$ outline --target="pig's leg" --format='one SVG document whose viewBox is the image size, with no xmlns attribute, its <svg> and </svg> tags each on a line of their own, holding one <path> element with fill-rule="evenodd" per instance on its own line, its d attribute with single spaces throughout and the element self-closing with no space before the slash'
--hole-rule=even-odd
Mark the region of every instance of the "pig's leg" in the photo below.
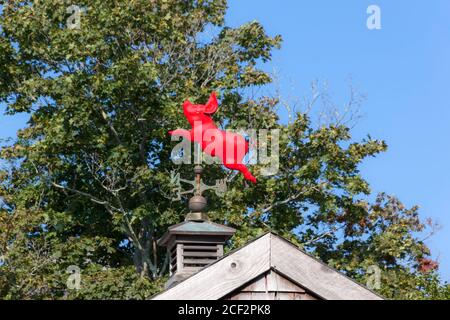
<svg viewBox="0 0 450 320">
<path fill-rule="evenodd" d="M 225 166 L 230 169 L 239 171 L 243 174 L 245 179 L 253 183 L 256 183 L 257 181 L 255 177 L 251 174 L 247 167 L 243 164 L 226 164 Z"/>
</svg>

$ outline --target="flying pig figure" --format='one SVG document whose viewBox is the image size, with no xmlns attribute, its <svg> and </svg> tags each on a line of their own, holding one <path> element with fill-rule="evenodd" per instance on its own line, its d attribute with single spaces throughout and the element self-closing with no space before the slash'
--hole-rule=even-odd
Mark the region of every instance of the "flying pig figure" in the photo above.
<svg viewBox="0 0 450 320">
<path fill-rule="evenodd" d="M 191 130 L 177 129 L 168 133 L 174 136 L 181 136 L 191 141 L 199 143 L 203 152 L 213 157 L 217 157 L 222 160 L 223 165 L 227 168 L 240 171 L 244 176 L 245 179 L 256 184 L 256 178 L 250 172 L 247 167 L 243 164 L 243 160 L 250 149 L 248 143 L 242 135 L 218 129 L 211 117 L 218 109 L 218 101 L 215 93 L 213 92 L 210 97 L 208 102 L 204 105 L 194 105 L 188 100 L 184 102 L 183 107 L 184 114 L 192 128 Z"/>
</svg>

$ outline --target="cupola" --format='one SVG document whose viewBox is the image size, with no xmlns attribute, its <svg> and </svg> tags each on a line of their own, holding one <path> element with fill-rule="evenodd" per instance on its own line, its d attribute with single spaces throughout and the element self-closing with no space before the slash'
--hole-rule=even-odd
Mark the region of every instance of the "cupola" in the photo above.
<svg viewBox="0 0 450 320">
<path fill-rule="evenodd" d="M 226 226 L 209 221 L 205 211 L 207 203 L 206 199 L 201 194 L 201 178 L 202 168 L 196 165 L 195 169 L 197 186 L 197 191 L 189 202 L 190 213 L 186 216 L 186 220 L 179 224 L 169 227 L 168 230 L 158 242 L 160 246 L 166 247 L 170 258 L 170 278 L 165 287 L 169 288 L 191 276 L 222 257 L 224 245 L 234 234 L 236 230 Z"/>
</svg>

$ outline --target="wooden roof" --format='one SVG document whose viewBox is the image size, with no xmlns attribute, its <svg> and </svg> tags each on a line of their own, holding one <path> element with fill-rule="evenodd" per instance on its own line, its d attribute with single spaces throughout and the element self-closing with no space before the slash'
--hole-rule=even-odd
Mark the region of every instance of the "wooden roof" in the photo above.
<svg viewBox="0 0 450 320">
<path fill-rule="evenodd" d="M 287 240 L 273 233 L 268 233 L 232 252 L 175 286 L 153 297 L 154 300 L 208 300 L 231 299 L 235 297 L 246 297 L 243 293 L 248 292 L 252 284 L 258 283 L 260 278 L 269 276 L 276 280 L 278 290 L 266 288 L 266 293 L 273 292 L 272 298 L 278 297 L 276 293 L 289 292 L 293 297 L 304 297 L 329 300 L 383 300 L 380 296 L 306 253 Z M 279 290 L 279 285 L 282 281 L 284 287 L 298 288 L 296 290 L 286 291 Z M 260 290 L 252 292 L 263 292 Z M 307 294 L 302 296 L 298 294 Z"/>
</svg>

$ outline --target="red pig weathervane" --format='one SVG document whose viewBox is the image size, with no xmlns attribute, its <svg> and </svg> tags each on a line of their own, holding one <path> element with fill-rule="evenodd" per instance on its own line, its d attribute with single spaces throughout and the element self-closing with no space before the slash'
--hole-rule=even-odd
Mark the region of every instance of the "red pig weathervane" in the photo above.
<svg viewBox="0 0 450 320">
<path fill-rule="evenodd" d="M 243 174 L 245 179 L 256 184 L 256 179 L 244 164 L 243 160 L 249 151 L 249 144 L 242 135 L 218 129 L 211 117 L 218 109 L 218 101 L 214 91 L 205 105 L 193 104 L 188 100 L 184 101 L 183 108 L 184 114 L 193 129 L 189 130 L 179 129 L 168 132 L 174 136 L 180 136 L 193 142 L 197 142 L 201 147 L 202 151 L 211 156 L 219 158 L 224 166 L 229 169 L 239 171 Z"/>
</svg>

